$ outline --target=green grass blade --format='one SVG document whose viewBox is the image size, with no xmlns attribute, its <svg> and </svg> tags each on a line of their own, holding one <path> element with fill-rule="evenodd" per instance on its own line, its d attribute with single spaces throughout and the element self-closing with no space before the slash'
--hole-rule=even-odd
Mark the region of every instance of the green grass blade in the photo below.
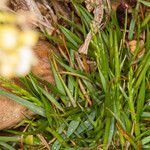
<svg viewBox="0 0 150 150">
<path fill-rule="evenodd" d="M 58 101 L 46 91 L 43 89 L 39 87 L 39 88 L 43 94 L 44 95 L 49 99 L 51 103 L 55 105 L 56 107 L 57 108 L 63 112 L 64 112 L 64 110 L 60 104 L 59 102 L 58 104 Z"/>
<path fill-rule="evenodd" d="M 12 94 L 8 92 L 3 91 L 0 87 L 0 95 L 2 95 L 8 97 L 8 98 L 13 100 L 18 103 L 26 107 L 35 113 L 41 115 L 41 116 L 45 117 L 45 110 L 43 108 L 39 107 L 32 103 L 24 99 Z"/>
</svg>

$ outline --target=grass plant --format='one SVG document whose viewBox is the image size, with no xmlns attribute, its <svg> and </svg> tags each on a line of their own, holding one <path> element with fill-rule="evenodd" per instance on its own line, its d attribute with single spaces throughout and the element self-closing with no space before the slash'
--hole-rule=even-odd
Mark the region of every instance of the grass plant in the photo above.
<svg viewBox="0 0 150 150">
<path fill-rule="evenodd" d="M 97 149 L 150 149 L 150 33 L 149 14 L 146 15 L 144 21 L 137 17 L 132 19 L 127 33 L 127 19 L 123 31 L 121 31 L 114 12 L 110 17 L 110 21 L 106 24 L 105 28 L 99 30 L 98 35 L 93 33 L 93 37 L 90 43 L 87 56 L 78 53 L 78 48 L 84 41 L 85 35 L 90 31 L 90 24 L 93 17 L 81 4 L 74 1 L 74 13 L 78 14 L 79 23 L 74 20 L 68 20 L 62 17 L 68 26 L 67 27 L 57 25 L 61 32 L 61 36 L 51 36 L 45 33 L 45 35 L 49 41 L 61 46 L 63 51 L 58 54 L 52 53 L 49 57 L 50 69 L 52 70 L 55 81 L 55 85 L 47 82 L 31 73 L 31 74 L 19 80 L 26 86 L 26 90 L 5 80 L 3 86 L 11 88 L 14 94 L 6 92 L 0 89 L 0 94 L 8 97 L 32 110 L 37 116 L 32 119 L 28 118 L 24 121 L 15 129 L 4 130 L 3 133 L 9 133 L 10 137 L 0 137 L 0 147 L 11 150 L 18 147 L 21 137 L 23 137 L 24 144 L 24 149 L 33 149 L 30 147 L 42 148 L 56 150 L 63 149 L 67 150 L 76 149 L 82 149 L 86 148 L 90 150 Z M 141 32 L 146 34 L 144 44 L 145 52 L 142 58 L 138 58 L 140 36 Z M 126 40 L 133 40 L 133 38 L 137 41 L 136 48 L 134 55 L 131 53 Z M 141 0 L 141 4 L 149 5 L 149 2 Z M 21 132 L 23 127 L 27 127 L 27 131 Z M 138 11 L 137 6 L 134 11 Z M 62 70 L 57 69 L 61 66 Z M 42 138 L 38 138 L 40 134 Z"/>
</svg>

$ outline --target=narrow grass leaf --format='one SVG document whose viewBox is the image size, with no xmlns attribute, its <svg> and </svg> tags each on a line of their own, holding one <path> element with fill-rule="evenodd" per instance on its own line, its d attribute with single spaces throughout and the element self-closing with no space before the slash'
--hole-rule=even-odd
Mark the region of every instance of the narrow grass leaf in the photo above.
<svg viewBox="0 0 150 150">
<path fill-rule="evenodd" d="M 1 142 L 0 140 L 0 145 L 4 147 L 6 148 L 4 149 L 11 150 L 17 150 L 14 148 L 10 145 L 4 142 Z"/>
<path fill-rule="evenodd" d="M 69 125 L 68 129 L 66 133 L 67 138 L 69 138 L 75 131 L 79 125 L 80 121 L 76 120 L 74 120 L 70 122 Z"/>
<path fill-rule="evenodd" d="M 0 141 L 7 142 L 15 142 L 20 140 L 20 137 L 18 136 L 11 136 L 13 137 L 9 136 L 0 136 Z"/>
<path fill-rule="evenodd" d="M 60 79 L 63 86 L 68 96 L 73 107 L 76 107 L 77 105 L 75 99 L 74 99 L 72 94 L 68 88 L 60 75 L 59 74 L 59 79 Z"/>
<path fill-rule="evenodd" d="M 150 2 L 143 0 L 139 0 L 139 2 L 145 5 L 145 6 L 150 7 Z"/>
<path fill-rule="evenodd" d="M 8 92 L 3 91 L 0 87 L 0 95 L 2 95 L 8 97 L 8 98 L 13 100 L 18 103 L 24 106 L 33 111 L 33 112 L 42 116 L 45 117 L 45 110 L 42 108 L 37 106 L 31 102 L 28 101 L 24 99 L 12 94 Z"/>
<path fill-rule="evenodd" d="M 144 19 L 141 26 L 142 27 L 146 26 L 149 22 L 150 20 L 150 12 Z M 150 5 L 150 2 L 149 3 Z"/>
<path fill-rule="evenodd" d="M 42 101 L 44 105 L 45 113 L 47 119 L 50 126 L 51 128 L 52 124 L 53 119 L 52 121 L 51 111 L 52 109 L 50 104 L 46 98 L 41 94 L 40 96 Z"/>
<path fill-rule="evenodd" d="M 137 101 L 137 110 L 136 115 L 138 122 L 143 111 L 145 98 L 145 90 L 146 92 L 145 85 L 145 77 L 144 75 L 143 79 L 140 89 Z"/>
<path fill-rule="evenodd" d="M 68 41 L 72 43 L 77 49 L 80 43 L 81 45 L 82 41 L 83 40 L 79 40 L 81 39 L 76 36 L 76 35 L 66 28 L 62 26 L 60 26 L 61 31 L 63 32 Z"/>
<path fill-rule="evenodd" d="M 134 31 L 135 25 L 136 22 L 134 18 L 132 18 L 129 29 L 128 39 L 131 40 L 132 40 Z"/>
<path fill-rule="evenodd" d="M 54 130 L 49 127 L 45 129 L 52 134 L 55 138 L 57 138 L 60 143 L 66 147 L 68 147 L 68 145 L 64 139 L 63 139 L 61 135 L 60 135 Z"/>
<path fill-rule="evenodd" d="M 141 116 L 143 118 L 150 118 L 150 112 L 143 112 Z"/>
<path fill-rule="evenodd" d="M 150 142 L 150 136 L 148 136 L 142 139 L 142 145 L 144 145 Z"/>
<path fill-rule="evenodd" d="M 50 63 L 52 71 L 54 76 L 55 82 L 57 87 L 61 92 L 62 93 L 65 95 L 66 95 L 65 90 L 59 78 L 58 73 L 55 68 L 53 62 L 50 60 L 51 63 Z"/>
<path fill-rule="evenodd" d="M 39 88 L 44 95 L 49 99 L 51 103 L 55 105 L 56 107 L 57 108 L 62 111 L 64 112 L 64 110 L 57 100 L 47 92 L 43 89 L 39 87 Z"/>
</svg>

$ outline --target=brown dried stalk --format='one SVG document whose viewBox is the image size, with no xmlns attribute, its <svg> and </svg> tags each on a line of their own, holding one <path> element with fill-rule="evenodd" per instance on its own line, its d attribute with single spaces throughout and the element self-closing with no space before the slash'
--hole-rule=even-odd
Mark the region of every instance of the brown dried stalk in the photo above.
<svg viewBox="0 0 150 150">
<path fill-rule="evenodd" d="M 96 6 L 93 11 L 94 17 L 93 22 L 92 20 L 91 28 L 92 28 L 94 33 L 96 34 L 98 31 L 100 27 L 102 22 L 104 9 L 103 2 L 102 0 L 86 0 L 87 6 L 90 12 L 92 10 L 92 6 L 95 5 L 96 5 Z M 78 51 L 79 51 L 79 53 L 87 54 L 89 45 L 92 38 L 92 31 L 90 31 L 87 35 L 85 40 L 84 42 L 80 47 Z M 91 3 L 91 8 L 89 4 L 89 3 Z"/>
</svg>

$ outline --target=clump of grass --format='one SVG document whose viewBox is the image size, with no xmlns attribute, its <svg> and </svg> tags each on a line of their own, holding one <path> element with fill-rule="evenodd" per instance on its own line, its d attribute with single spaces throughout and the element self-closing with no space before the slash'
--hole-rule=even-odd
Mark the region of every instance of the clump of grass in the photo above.
<svg viewBox="0 0 150 150">
<path fill-rule="evenodd" d="M 19 144 L 18 137 L 23 136 L 25 149 L 30 145 L 39 146 L 44 145 L 49 149 L 76 149 L 81 149 L 85 148 L 92 149 L 150 149 L 150 118 L 149 108 L 150 90 L 150 35 L 149 14 L 145 16 L 144 20 L 137 18 L 133 18 L 138 27 L 132 26 L 134 21 L 131 21 L 128 35 L 127 30 L 127 22 L 125 22 L 125 26 L 123 31 L 121 31 L 114 13 L 104 29 L 99 31 L 98 34 L 94 35 L 88 50 L 88 56 L 83 55 L 78 53 L 78 48 L 84 41 L 83 37 L 87 34 L 90 29 L 90 23 L 92 19 L 92 15 L 79 3 L 74 3 L 74 13 L 78 14 L 78 18 L 82 21 L 78 26 L 75 20 L 71 21 L 64 18 L 70 27 L 66 28 L 62 26 L 58 26 L 63 35 L 58 37 L 51 36 L 47 34 L 45 35 L 49 40 L 54 42 L 60 46 L 60 55 L 53 53 L 48 57 L 55 81 L 55 86 L 41 79 L 32 74 L 19 80 L 25 85 L 26 90 L 22 90 L 20 87 L 13 85 L 9 82 L 5 82 L 4 86 L 12 88 L 14 93 L 20 94 L 16 96 L 0 90 L 0 94 L 5 95 L 20 103 L 35 112 L 39 116 L 32 120 L 27 119 L 19 126 L 28 126 L 26 132 L 21 132 L 16 129 L 10 130 L 5 130 L 5 132 L 12 133 L 13 137 L 0 137 L 0 145 L 8 149 L 12 149 Z M 138 43 L 140 39 L 140 34 L 144 32 L 146 34 L 144 46 L 145 50 L 144 56 L 137 60 L 137 57 L 139 48 Z M 126 44 L 126 39 L 133 40 L 133 36 L 137 42 L 136 52 L 133 56 Z M 142 1 L 136 5 L 146 4 L 146 6 L 149 2 Z M 58 70 L 60 65 L 63 71 Z M 40 134 L 43 138 L 39 137 Z"/>
</svg>

